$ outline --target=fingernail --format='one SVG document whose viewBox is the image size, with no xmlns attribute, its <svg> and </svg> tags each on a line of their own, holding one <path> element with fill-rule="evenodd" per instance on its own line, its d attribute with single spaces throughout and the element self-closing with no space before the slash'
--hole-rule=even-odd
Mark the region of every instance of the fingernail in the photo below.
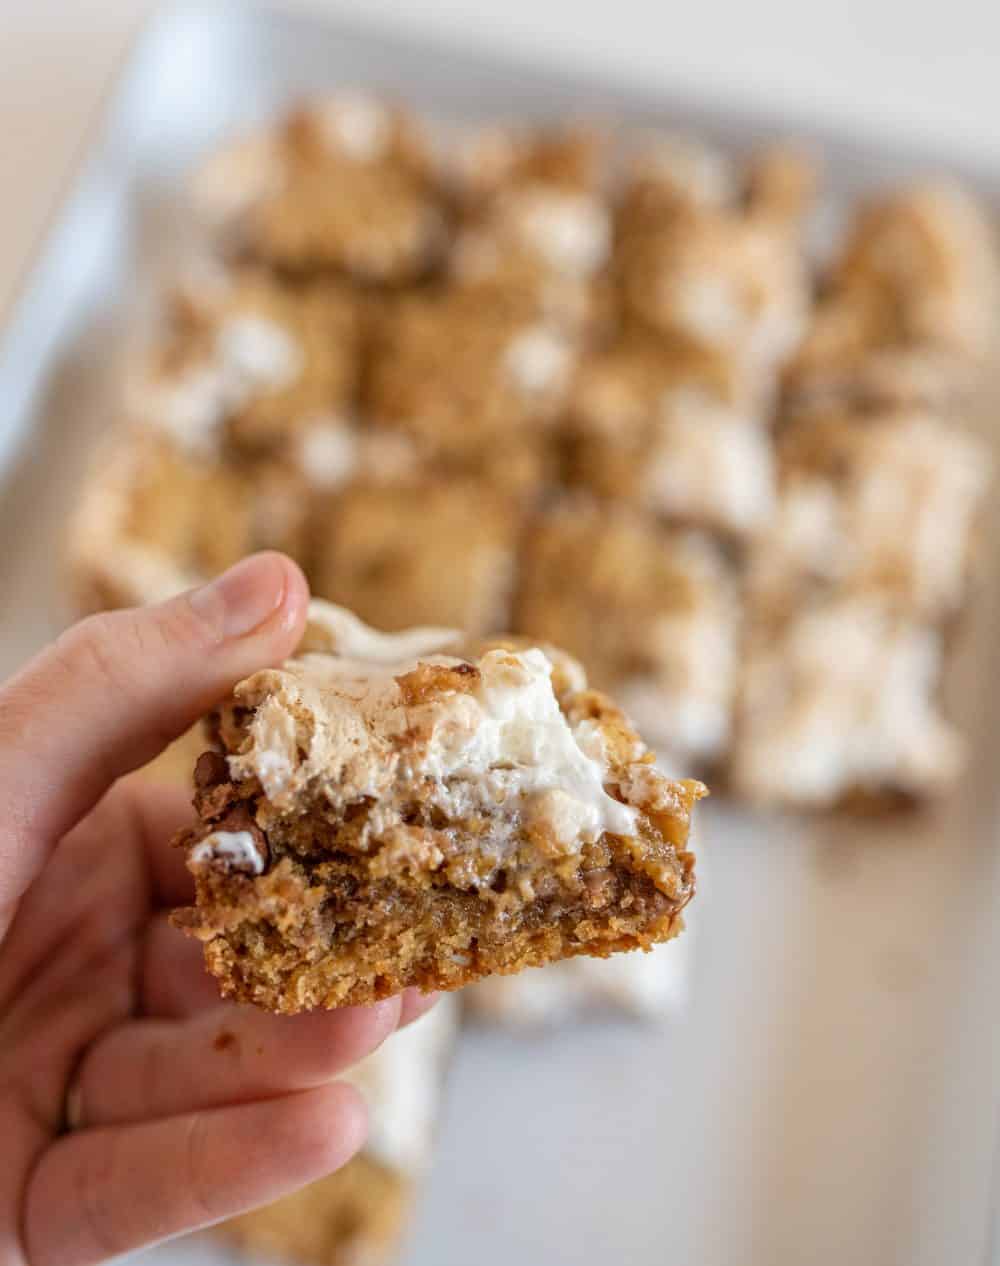
<svg viewBox="0 0 1000 1266">
<path fill-rule="evenodd" d="M 264 554 L 246 558 L 208 584 L 192 592 L 190 596 L 190 603 L 200 615 L 216 624 L 222 639 L 242 637 L 256 630 L 274 614 L 284 599 L 286 582 L 285 571 L 277 556 Z"/>
</svg>

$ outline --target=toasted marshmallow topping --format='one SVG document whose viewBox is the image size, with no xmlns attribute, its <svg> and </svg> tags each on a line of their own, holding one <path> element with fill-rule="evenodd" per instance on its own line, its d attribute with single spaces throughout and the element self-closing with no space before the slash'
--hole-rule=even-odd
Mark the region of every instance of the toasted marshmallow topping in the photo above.
<svg viewBox="0 0 1000 1266">
<path fill-rule="evenodd" d="M 518 389 L 527 395 L 541 395 L 564 390 L 568 384 L 572 366 L 572 352 L 568 341 L 557 333 L 543 325 L 535 325 L 524 330 L 512 340 L 505 353 L 505 368 Z"/>
<path fill-rule="evenodd" d="M 321 103 L 315 111 L 324 140 L 331 150 L 342 153 L 356 162 L 375 162 L 382 158 L 387 151 L 391 135 L 391 118 L 385 106 L 374 98 L 363 94 L 344 93 Z"/>
<path fill-rule="evenodd" d="M 130 389 L 130 409 L 141 420 L 167 433 L 183 450 L 200 455 L 211 454 L 216 447 L 218 428 L 229 415 L 243 407 L 256 392 L 281 390 L 296 380 L 302 372 L 305 357 L 298 343 L 281 325 L 247 313 L 224 320 L 217 332 L 212 356 L 172 378 L 144 377 Z"/>
<path fill-rule="evenodd" d="M 958 608 L 963 596 L 974 525 L 990 479 L 992 461 L 981 440 L 928 413 L 895 413 L 845 424 L 843 458 L 831 471 L 790 470 L 763 548 L 752 565 L 755 583 L 770 587 L 792 584 L 803 575 L 863 584 L 889 585 L 921 614 L 934 616 Z"/>
<path fill-rule="evenodd" d="M 662 402 L 660 443 L 649 456 L 644 479 L 644 501 L 653 508 L 666 514 L 695 521 L 706 520 L 735 531 L 749 531 L 764 522 L 772 508 L 774 495 L 771 447 L 766 431 L 734 411 L 694 390 L 678 390 L 666 393 Z"/>
<path fill-rule="evenodd" d="M 306 477 L 314 487 L 333 490 L 346 484 L 356 472 L 358 465 L 358 437 L 341 419 L 312 421 L 304 430 L 299 441 L 299 464 Z"/>
<path fill-rule="evenodd" d="M 278 389 L 287 386 L 300 376 L 303 366 L 303 353 L 297 341 L 284 329 L 272 321 L 250 314 L 243 314 L 232 317 L 223 323 L 216 336 L 217 351 L 223 367 L 234 381 L 239 380 L 247 391 L 255 387 Z"/>
<path fill-rule="evenodd" d="M 607 211 L 597 199 L 583 194 L 558 191 L 544 186 L 510 194 L 508 213 L 517 236 L 552 269 L 574 276 L 590 276 L 604 264 L 610 251 L 611 227 Z"/>
<path fill-rule="evenodd" d="M 743 692 L 743 742 L 737 754 L 736 778 L 745 792 L 762 799 L 774 798 L 810 805 L 829 805 L 856 788 L 894 787 L 919 793 L 954 776 L 963 758 L 959 738 L 934 707 L 942 654 L 940 637 L 934 630 L 896 618 L 878 595 L 857 595 L 800 614 L 778 638 L 771 638 L 749 658 Z"/>
<path fill-rule="evenodd" d="M 541 650 L 532 649 L 516 654 L 504 651 L 489 651 L 480 662 L 481 684 L 474 691 L 454 697 L 435 729 L 419 771 L 446 782 L 454 779 L 479 781 L 489 801 L 504 803 L 510 798 L 530 798 L 534 815 L 551 820 L 558 838 L 569 845 L 577 837 L 596 839 L 605 831 L 629 835 L 635 828 L 636 812 L 610 797 L 604 790 L 605 766 L 585 752 L 561 710 L 551 686 L 552 663 Z"/>
<path fill-rule="evenodd" d="M 405 797 L 418 789 L 436 805 L 454 817 L 477 811 L 512 825 L 522 819 L 549 826 L 552 837 L 569 850 L 606 832 L 632 834 L 638 812 L 616 800 L 603 788 L 607 770 L 588 721 L 573 729 L 553 693 L 550 659 L 540 650 L 489 650 L 473 666 L 477 673 L 460 688 L 446 688 L 419 702 L 406 701 L 399 679 L 421 666 L 466 669 L 467 661 L 418 649 L 411 659 L 392 659 L 393 654 L 427 644 L 428 629 L 395 636 L 375 634 L 345 613 L 318 603 L 320 618 L 305 644 L 336 649 L 335 653 L 306 652 L 280 670 L 260 672 L 237 687 L 237 696 L 254 711 L 248 750 L 229 758 L 233 778 L 256 777 L 279 813 L 303 785 L 318 783 L 337 809 L 362 798 Z M 364 659 L 342 653 L 367 649 Z"/>
<path fill-rule="evenodd" d="M 214 365 L 204 365 L 192 369 L 176 379 L 161 381 L 143 381 L 130 390 L 129 410 L 144 422 L 165 433 L 185 451 L 203 456 L 214 451 L 217 428 L 225 412 L 226 396 L 224 382 Z"/>
<path fill-rule="evenodd" d="M 321 600 L 310 602 L 307 626 L 299 652 L 318 651 L 376 665 L 394 665 L 425 654 L 429 655 L 455 646 L 461 639 L 460 631 L 437 627 L 420 627 L 394 633 L 382 632 L 367 625 L 349 610 Z"/>
<path fill-rule="evenodd" d="M 733 163 L 720 151 L 685 135 L 665 134 L 651 138 L 640 154 L 637 166 L 639 176 L 649 177 L 696 206 L 722 206 L 735 201 L 739 190 Z"/>
</svg>

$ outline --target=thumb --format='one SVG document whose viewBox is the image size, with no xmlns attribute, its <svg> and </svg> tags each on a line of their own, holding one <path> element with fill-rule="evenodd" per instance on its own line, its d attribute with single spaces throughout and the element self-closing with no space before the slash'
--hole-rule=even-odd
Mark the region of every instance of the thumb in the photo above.
<svg viewBox="0 0 1000 1266">
<path fill-rule="evenodd" d="M 266 553 L 249 557 L 210 583 L 156 606 L 96 615 L 77 624 L 39 655 L 0 690 L 0 800 L 4 823 L 0 837 L 0 912 L 16 901 L 39 871 L 53 846 L 120 776 L 152 759 L 251 672 L 279 663 L 296 648 L 305 623 L 309 589 L 299 567 L 280 554 Z"/>
</svg>

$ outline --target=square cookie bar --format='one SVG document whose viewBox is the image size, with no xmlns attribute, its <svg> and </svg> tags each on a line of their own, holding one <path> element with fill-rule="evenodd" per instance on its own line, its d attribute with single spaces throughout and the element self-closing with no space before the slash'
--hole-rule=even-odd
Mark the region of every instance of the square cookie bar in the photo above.
<svg viewBox="0 0 1000 1266">
<path fill-rule="evenodd" d="M 562 332 L 542 321 L 518 296 L 500 295 L 487 302 L 475 291 L 455 290 L 407 297 L 387 306 L 376 328 L 365 402 L 371 426 L 410 438 L 422 457 L 441 471 L 476 477 L 515 492 L 533 493 L 548 470 L 553 426 L 566 402 L 576 359 L 576 346 Z"/>
<path fill-rule="evenodd" d="M 74 516 L 69 547 L 69 570 L 77 610 L 83 612 L 159 601 L 193 586 L 259 549 L 274 548 L 300 557 L 305 549 L 309 486 L 298 467 L 269 459 L 242 465 L 192 455 L 147 429 L 125 428 L 97 453 L 93 471 Z"/>
<path fill-rule="evenodd" d="M 780 603 L 807 580 L 848 589 L 875 589 L 890 594 L 900 610 L 922 620 L 944 620 L 959 611 L 964 601 L 978 522 L 991 477 L 992 456 L 983 440 L 927 410 L 903 409 L 857 410 L 829 408 L 802 415 L 783 431 L 779 446 L 780 492 L 777 511 L 750 558 L 749 583 L 759 602 Z"/>
<path fill-rule="evenodd" d="M 965 191 L 946 185 L 930 185 L 894 193 L 863 206 L 848 227 L 845 240 L 831 266 L 807 334 L 786 376 L 791 397 L 835 397 L 849 402 L 939 405 L 967 395 L 977 384 L 996 331 L 997 264 L 994 234 L 982 208 Z"/>
<path fill-rule="evenodd" d="M 462 645 L 461 636 L 430 629 L 378 635 L 341 609 L 319 605 L 299 657 L 247 679 L 213 721 L 218 746 L 199 760 L 196 801 L 200 822 L 181 836 L 198 892 L 195 906 L 175 913 L 177 923 L 204 943 L 206 964 L 226 995 L 281 1012 L 373 1001 L 409 986 L 450 990 L 476 979 L 583 954 L 602 956 L 667 940 L 681 929 L 681 912 L 693 894 L 693 856 L 686 848 L 691 811 L 706 789 L 699 783 L 664 778 L 636 732 L 606 697 L 588 689 L 581 668 L 566 656 L 520 639 Z"/>
<path fill-rule="evenodd" d="M 524 633 L 564 647 L 587 664 L 596 684 L 613 692 L 653 745 L 676 760 L 710 762 L 721 754 L 729 738 L 740 610 L 728 559 L 710 539 L 696 532 L 669 530 L 649 517 L 616 504 L 598 504 L 580 497 L 542 513 L 528 531 L 515 605 L 515 626 Z"/>
<path fill-rule="evenodd" d="M 366 622 L 390 632 L 421 624 L 452 626 L 478 635 L 509 626 L 516 551 L 522 522 L 515 506 L 492 489 L 473 482 L 404 478 L 381 481 L 364 478 L 318 503 L 313 515 L 310 578 L 315 594 L 355 611 Z"/>
<path fill-rule="evenodd" d="M 960 737 L 942 715 L 939 701 L 944 648 L 942 632 L 902 611 L 891 595 L 876 590 L 852 592 L 820 585 L 804 587 L 784 605 L 759 604 L 749 615 L 750 629 L 742 655 L 738 715 L 732 765 L 733 789 L 752 802 L 815 809 L 924 800 L 948 788 L 960 770 L 965 752 Z"/>
<path fill-rule="evenodd" d="M 707 528 L 737 539 L 754 534 L 768 518 L 773 504 L 773 468 L 771 436 L 760 413 L 740 397 L 739 383 L 733 381 L 732 362 L 676 347 L 650 334 L 632 328 L 608 348 L 585 359 L 575 381 L 566 428 L 569 480 L 604 498 L 626 502 L 676 523 Z"/>
<path fill-rule="evenodd" d="M 134 423 L 159 432 L 183 451 L 200 458 L 231 454 L 245 459 L 275 453 L 314 423 L 344 426 L 356 403 L 360 366 L 361 329 L 358 300 L 337 284 L 321 282 L 289 286 L 260 270 L 242 267 L 230 272 L 219 268 L 183 280 L 173 293 L 168 329 L 130 381 L 125 407 Z"/>
<path fill-rule="evenodd" d="M 638 155 L 620 209 L 615 258 L 625 313 L 685 346 L 730 359 L 765 401 L 771 392 L 775 372 L 794 349 L 805 328 L 810 298 L 808 273 L 800 237 L 800 218 L 808 202 L 811 169 L 791 155 L 761 156 L 755 168 L 737 175 L 721 161 L 666 138 L 649 143 Z"/>
<path fill-rule="evenodd" d="M 417 279 L 437 262 L 445 246 L 446 221 L 433 160 L 418 129 L 403 112 L 371 96 L 358 93 L 342 93 L 309 103 L 294 111 L 271 130 L 242 138 L 211 155 L 198 173 L 193 186 L 194 201 L 204 218 L 215 225 L 230 247 L 285 271 L 301 274 L 336 269 L 362 282 L 399 283 Z"/>
<path fill-rule="evenodd" d="M 583 130 L 552 133 L 497 129 L 475 136 L 460 153 L 455 173 L 462 213 L 449 262 L 448 275 L 453 286 L 478 292 L 487 303 L 491 292 L 517 296 L 543 319 L 569 331 L 589 331 L 610 319 L 610 292 L 604 275 L 611 258 L 613 231 L 611 208 L 602 192 L 605 153 L 601 137 Z"/>
<path fill-rule="evenodd" d="M 362 1152 L 336 1173 L 278 1201 L 224 1223 L 217 1232 L 245 1252 L 267 1261 L 302 1266 L 385 1266 L 396 1259 L 413 1204 L 431 1157 L 438 1104 L 456 1030 L 455 1000 L 445 997 L 424 1017 L 401 1030 L 342 1077 L 359 1088 L 369 1108 L 369 1137 Z"/>
</svg>

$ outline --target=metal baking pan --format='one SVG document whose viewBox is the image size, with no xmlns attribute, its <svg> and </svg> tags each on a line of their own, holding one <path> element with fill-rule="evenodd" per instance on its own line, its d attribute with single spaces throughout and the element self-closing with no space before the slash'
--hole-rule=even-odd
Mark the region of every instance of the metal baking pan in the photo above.
<svg viewBox="0 0 1000 1266">
<path fill-rule="evenodd" d="M 996 874 L 1000 556 L 987 563 L 951 681 L 954 709 L 973 739 L 974 761 L 951 799 L 916 817 L 809 822 L 709 804 L 702 827 L 713 865 L 697 902 L 699 941 L 689 1013 L 683 1021 L 655 1032 L 628 1025 L 586 1026 L 537 1041 L 476 1033 L 465 1036 L 455 1067 L 437 1161 L 405 1259 L 407 1266 L 606 1266 L 844 1266 L 939 1266 L 982 1261 L 988 1245 L 993 1132 L 1000 1066 L 997 993 Z M 58 560 L 63 527 L 92 441 L 113 420 L 122 356 L 147 319 L 159 270 L 185 246 L 180 177 L 206 146 L 290 99 L 339 84 L 372 85 L 440 118 L 462 121 L 604 115 L 628 125 L 668 124 L 738 148 L 765 136 L 799 135 L 794 121 L 712 111 L 591 78 L 580 78 L 241 5 L 170 8 L 144 32 L 120 76 L 69 199 L 58 216 L 0 343 L 0 462 L 3 466 L 0 667 L 6 673 L 53 633 L 65 617 Z M 861 141 L 804 130 L 825 155 L 830 205 L 875 185 L 948 168 L 994 198 L 1000 172 L 952 169 L 946 155 L 884 152 Z M 160 1263 L 227 1262 L 215 1248 L 199 1241 L 158 1249 Z M 997 539 L 994 508 L 985 539 Z"/>
</svg>

